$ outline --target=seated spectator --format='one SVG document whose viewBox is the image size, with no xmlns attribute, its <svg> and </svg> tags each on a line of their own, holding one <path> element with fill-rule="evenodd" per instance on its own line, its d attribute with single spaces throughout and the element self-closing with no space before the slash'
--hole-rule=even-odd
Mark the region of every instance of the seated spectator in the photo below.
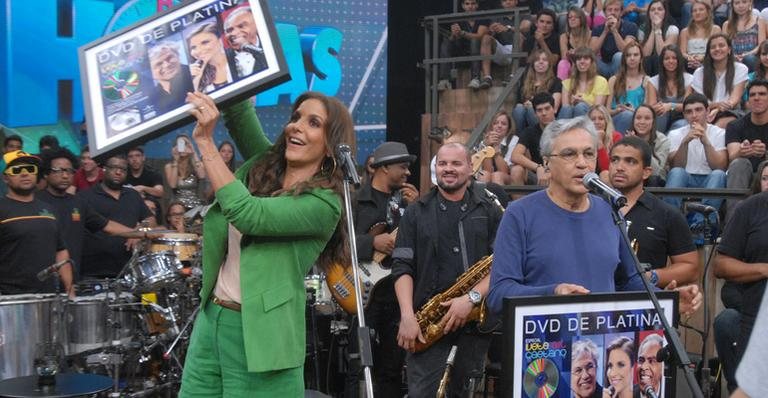
<svg viewBox="0 0 768 398">
<path fill-rule="evenodd" d="M 670 145 L 669 140 L 666 135 L 658 131 L 656 123 L 657 121 L 652 107 L 643 103 L 635 111 L 633 116 L 631 129 L 627 133 L 628 136 L 636 136 L 646 142 L 650 147 L 652 151 L 651 165 L 652 173 L 647 179 L 646 186 L 657 186 L 661 187 L 665 186 L 665 181 L 667 174 L 666 168 Z"/>
<path fill-rule="evenodd" d="M 544 167 L 539 145 L 544 128 L 555 120 L 554 99 L 550 93 L 543 92 L 535 95 L 532 101 L 534 110 L 539 121 L 538 123 L 527 128 L 520 133 L 520 138 L 517 144 L 512 151 L 511 159 L 514 164 L 510 171 L 512 184 L 521 185 L 525 184 L 547 186 L 549 181 L 549 171 Z"/>
<path fill-rule="evenodd" d="M 509 115 L 504 111 L 499 111 L 494 116 L 491 123 L 485 133 L 481 147 L 491 147 L 495 150 L 492 158 L 487 158 L 483 160 L 480 176 L 478 180 L 485 182 L 491 182 L 502 185 L 509 185 L 511 181 L 510 173 L 511 159 L 511 154 L 519 139 L 512 127 L 512 121 Z"/>
<path fill-rule="evenodd" d="M 183 203 L 188 210 L 204 204 L 198 193 L 201 183 L 205 178 L 205 172 L 202 163 L 199 159 L 190 139 L 186 136 L 180 135 L 175 140 L 176 144 L 172 149 L 172 162 L 166 164 L 164 168 L 166 181 L 168 185 L 172 190 L 172 200 L 177 200 Z"/>
<path fill-rule="evenodd" d="M 605 105 L 610 92 L 608 86 L 607 80 L 603 77 L 597 74 L 597 67 L 594 54 L 590 48 L 579 48 L 574 53 L 575 67 L 571 69 L 571 77 L 562 82 L 563 89 L 562 94 L 562 106 L 559 115 L 560 120 L 579 116 L 586 115 L 590 106 L 597 105 Z"/>
<path fill-rule="evenodd" d="M 533 30 L 525 36 L 523 44 L 523 52 L 530 53 L 536 49 L 541 49 L 545 51 L 550 59 L 551 65 L 556 65 L 560 55 L 560 44 L 559 37 L 556 26 L 557 16 L 553 10 L 544 7 L 537 15 L 536 22 Z"/>
<path fill-rule="evenodd" d="M 644 61 L 643 65 L 646 73 L 650 76 L 658 74 L 661 69 L 659 59 L 664 48 L 669 45 L 677 45 L 679 34 L 679 30 L 677 26 L 673 24 L 665 0 L 652 0 L 648 5 L 648 16 L 645 21 L 641 26 L 638 34 L 638 38 L 642 46 Z"/>
<path fill-rule="evenodd" d="M 448 37 L 443 39 L 440 45 L 440 58 L 446 58 L 460 56 L 479 55 L 481 41 L 483 37 L 487 32 L 489 23 L 487 20 L 476 20 L 465 20 L 454 23 L 450 26 L 450 33 Z M 439 66 L 439 79 L 437 89 L 441 91 L 452 88 L 449 80 L 450 74 L 450 68 L 448 63 L 441 63 Z M 478 89 L 480 86 L 480 61 L 473 61 L 471 64 L 471 73 L 472 79 L 469 84 L 469 88 Z M 477 0 L 463 0 L 461 4 L 464 12 L 472 12 L 477 11 L 478 4 Z"/>
<path fill-rule="evenodd" d="M 89 148 L 86 144 L 81 151 L 80 158 L 80 165 L 74 177 L 74 185 L 77 191 L 82 191 L 86 190 L 102 181 L 104 176 L 104 170 L 91 158 Z"/>
<path fill-rule="evenodd" d="M 597 65 L 600 75 L 607 78 L 615 74 L 619 67 L 621 60 L 621 53 L 628 42 L 638 37 L 638 26 L 632 22 L 623 21 L 621 17 L 623 2 L 620 0 L 608 0 L 605 4 L 606 21 L 604 25 L 593 28 L 590 44 L 591 49 L 598 55 L 597 60 Z"/>
<path fill-rule="evenodd" d="M 695 93 L 686 98 L 683 105 L 683 113 L 689 125 L 669 132 L 670 150 L 668 159 L 671 169 L 668 174 L 666 186 L 673 188 L 724 188 L 726 184 L 726 177 L 725 172 L 728 156 L 725 144 L 725 130 L 707 122 L 707 115 L 708 101 L 703 95 Z M 692 213 L 689 217 L 689 224 L 695 227 L 703 224 L 703 216 L 698 213 Z M 723 199 L 712 199 L 708 198 L 701 201 L 706 205 L 719 209 Z M 677 208 L 681 208 L 681 198 L 668 197 L 663 199 Z M 714 224 L 717 214 L 710 214 L 711 220 Z"/>
<path fill-rule="evenodd" d="M 755 173 L 760 162 L 765 159 L 766 151 L 766 143 L 768 143 L 768 80 L 756 80 L 750 83 L 748 91 L 749 98 L 748 102 L 751 112 L 731 123 L 726 127 L 725 141 L 727 146 L 729 161 L 727 187 L 737 189 L 748 188 L 753 180 L 758 180 L 752 176 L 760 176 Z M 727 199 L 726 221 L 730 219 L 739 201 L 734 199 Z"/>
<path fill-rule="evenodd" d="M 687 123 L 682 114 L 682 103 L 685 97 L 689 93 L 692 82 L 693 76 L 685 71 L 685 60 L 677 46 L 673 44 L 664 47 L 658 60 L 658 66 L 659 74 L 650 78 L 650 82 L 656 91 L 657 103 L 652 105 L 657 117 L 657 130 L 664 133 L 683 126 Z"/>
<path fill-rule="evenodd" d="M 503 66 L 511 65 L 512 59 L 512 55 L 514 41 L 517 34 L 513 15 L 506 15 L 491 21 L 488 27 L 488 34 L 482 37 L 480 52 L 481 55 L 494 55 L 493 59 L 481 60 L 483 77 L 478 88 L 484 89 L 492 86 L 491 65 L 491 61 L 495 64 Z M 517 7 L 517 0 L 501 0 L 500 2 L 502 9 L 509 9 Z"/>
<path fill-rule="evenodd" d="M 759 44 L 766 40 L 768 25 L 757 15 L 753 13 L 752 0 L 733 0 L 731 6 L 731 12 L 729 18 L 723 25 L 722 30 L 732 42 L 735 60 L 746 65 L 750 71 L 754 71 L 758 61 L 757 54 Z"/>
<path fill-rule="evenodd" d="M 623 3 L 622 13 L 621 16 L 623 20 L 637 24 L 644 20 L 647 13 L 649 4 L 647 0 L 624 0 Z"/>
<path fill-rule="evenodd" d="M 748 87 L 750 82 L 757 80 L 768 80 L 768 40 L 761 42 L 758 48 L 758 61 L 754 70 L 748 74 L 747 85 Z M 742 99 L 742 104 L 746 110 L 750 110 L 748 102 L 748 90 L 745 89 Z"/>
<path fill-rule="evenodd" d="M 692 17 L 686 27 L 680 32 L 680 49 L 687 62 L 687 71 L 692 72 L 701 66 L 707 52 L 708 42 L 709 38 L 713 35 L 721 32 L 721 28 L 713 23 L 711 4 L 706 0 L 692 0 Z"/>
<path fill-rule="evenodd" d="M 617 74 L 611 77 L 608 82 L 611 104 L 610 108 L 615 128 L 621 133 L 625 133 L 630 127 L 633 114 L 640 104 L 656 104 L 655 93 L 643 68 L 641 46 L 636 42 L 632 42 L 625 46 L 620 67 Z"/>
<path fill-rule="evenodd" d="M 707 43 L 707 51 L 701 67 L 697 68 L 693 75 L 692 87 L 693 91 L 704 95 L 709 101 L 707 121 L 723 129 L 731 121 L 741 116 L 740 105 L 748 74 L 747 66 L 734 60 L 731 43 L 725 34 L 719 33 L 712 36 Z"/>
<path fill-rule="evenodd" d="M 570 71 L 572 67 L 575 49 L 589 46 L 591 34 L 587 21 L 587 16 L 583 9 L 572 5 L 567 12 L 567 24 L 566 31 L 560 34 L 560 60 L 557 65 L 557 77 L 562 80 L 567 79 L 570 75 Z"/>
<path fill-rule="evenodd" d="M 552 65 L 546 52 L 541 49 L 536 49 L 530 54 L 527 68 L 518 86 L 517 96 L 518 101 L 513 110 L 512 117 L 515 123 L 515 127 L 517 131 L 521 131 L 529 126 L 536 124 L 538 121 L 531 101 L 535 94 L 542 92 L 547 92 L 552 93 L 555 103 L 555 113 L 557 113 L 561 105 L 562 91 L 562 83 L 559 78 L 555 77 Z"/>
<path fill-rule="evenodd" d="M 609 153 L 613 143 L 621 139 L 624 136 L 615 130 L 608 109 L 602 105 L 593 105 L 589 111 L 588 116 L 593 123 L 597 132 L 598 136 L 597 166 L 596 171 L 600 176 L 603 181 L 608 181 L 608 173 L 610 160 Z"/>
</svg>

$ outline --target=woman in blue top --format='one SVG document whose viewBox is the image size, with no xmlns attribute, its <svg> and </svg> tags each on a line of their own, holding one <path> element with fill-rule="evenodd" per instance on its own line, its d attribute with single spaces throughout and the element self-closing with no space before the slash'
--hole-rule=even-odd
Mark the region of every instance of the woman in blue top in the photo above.
<svg viewBox="0 0 768 398">
<path fill-rule="evenodd" d="M 656 96 L 648 77 L 644 72 L 641 46 L 636 42 L 630 42 L 624 49 L 621 63 L 618 73 L 610 78 L 608 84 L 610 90 L 611 112 L 615 129 L 623 134 L 630 128 L 634 110 L 643 103 L 651 105 L 656 104 Z"/>
</svg>

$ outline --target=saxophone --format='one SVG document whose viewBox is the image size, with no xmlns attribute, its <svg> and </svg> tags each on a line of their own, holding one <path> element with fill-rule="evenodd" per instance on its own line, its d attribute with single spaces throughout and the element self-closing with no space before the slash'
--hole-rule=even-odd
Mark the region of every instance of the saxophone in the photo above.
<svg viewBox="0 0 768 398">
<path fill-rule="evenodd" d="M 415 315 L 422 334 L 427 342 L 421 343 L 417 338 L 415 342 L 415 351 L 418 352 L 424 351 L 438 340 L 444 336 L 443 332 L 445 324 L 442 320 L 450 307 L 443 307 L 441 303 L 460 296 L 467 294 L 478 282 L 489 274 L 492 261 L 494 255 L 490 255 L 484 257 L 473 265 L 457 279 L 457 282 L 445 291 L 434 296 L 423 306 L 419 310 Z M 478 320 L 480 323 L 484 322 L 486 313 L 485 298 L 479 307 L 474 307 L 466 320 L 470 321 Z"/>
</svg>

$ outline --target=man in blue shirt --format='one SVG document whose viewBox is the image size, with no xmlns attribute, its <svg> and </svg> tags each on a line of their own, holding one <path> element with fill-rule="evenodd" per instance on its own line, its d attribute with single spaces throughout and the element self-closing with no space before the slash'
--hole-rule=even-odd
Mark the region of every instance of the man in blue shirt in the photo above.
<svg viewBox="0 0 768 398">
<path fill-rule="evenodd" d="M 592 37 L 590 43 L 590 48 L 598 55 L 597 59 L 598 73 L 607 79 L 618 71 L 621 61 L 622 53 L 627 43 L 638 37 L 638 26 L 621 18 L 623 3 L 621 0 L 609 0 L 605 5 L 606 20 L 604 25 L 595 28 L 592 32 Z"/>
</svg>

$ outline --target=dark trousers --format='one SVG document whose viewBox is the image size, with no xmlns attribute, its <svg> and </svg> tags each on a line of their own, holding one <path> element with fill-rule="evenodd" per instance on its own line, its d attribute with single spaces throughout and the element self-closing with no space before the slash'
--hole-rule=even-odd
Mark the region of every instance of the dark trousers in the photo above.
<svg viewBox="0 0 768 398">
<path fill-rule="evenodd" d="M 372 374 L 374 383 L 374 396 L 379 397 L 401 398 L 404 394 L 402 390 L 402 371 L 406 352 L 397 345 L 397 336 L 400 316 L 399 307 L 394 291 L 394 284 L 391 278 L 385 278 L 378 282 L 372 294 L 371 299 L 365 312 L 367 325 L 375 330 L 375 336 L 372 340 L 373 362 Z M 359 359 L 355 359 L 350 362 L 344 398 L 363 396 L 359 387 L 364 379 Z M 350 352 L 357 352 L 357 319 L 353 317 L 353 322 L 350 326 Z"/>
<path fill-rule="evenodd" d="M 461 38 L 451 40 L 447 38 L 443 38 L 440 47 L 440 58 L 446 58 L 471 55 L 480 55 L 480 40 L 467 39 Z M 439 63 L 439 78 L 442 80 L 448 80 L 450 77 L 450 63 Z M 480 74 L 480 61 L 471 62 L 471 74 L 472 78 L 478 78 Z"/>
<path fill-rule="evenodd" d="M 406 356 L 409 398 L 431 398 L 435 396 L 446 367 L 446 360 L 453 345 L 458 347 L 450 377 L 450 381 L 446 397 L 465 397 L 469 395 L 470 380 L 474 379 L 478 384 L 481 379 L 484 371 L 485 358 L 492 334 L 481 334 L 476 331 L 476 326 L 474 322 L 465 327 L 442 338 L 425 351 L 418 353 L 408 353 Z"/>
</svg>

